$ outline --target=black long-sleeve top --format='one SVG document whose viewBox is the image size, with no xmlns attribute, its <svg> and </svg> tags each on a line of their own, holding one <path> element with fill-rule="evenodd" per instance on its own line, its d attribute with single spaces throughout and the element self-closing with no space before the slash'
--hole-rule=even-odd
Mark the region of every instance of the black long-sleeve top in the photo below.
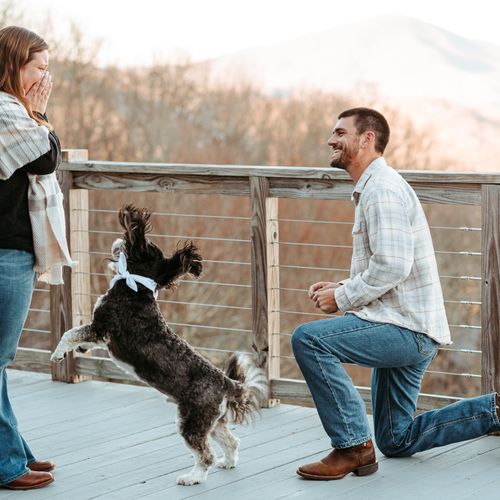
<svg viewBox="0 0 500 500">
<path fill-rule="evenodd" d="M 34 253 L 32 230 L 29 216 L 28 195 L 29 182 L 27 173 L 45 175 L 54 172 L 61 162 L 61 147 L 57 136 L 52 130 L 49 134 L 50 150 L 32 162 L 19 169 L 7 180 L 0 180 L 0 249 L 11 249 L 22 250 Z"/>
</svg>

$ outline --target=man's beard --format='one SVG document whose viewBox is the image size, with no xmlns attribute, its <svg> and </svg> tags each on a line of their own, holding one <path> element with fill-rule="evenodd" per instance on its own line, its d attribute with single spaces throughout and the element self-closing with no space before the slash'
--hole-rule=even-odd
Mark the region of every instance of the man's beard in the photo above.
<svg viewBox="0 0 500 500">
<path fill-rule="evenodd" d="M 353 159 L 355 158 L 359 151 L 359 141 L 350 147 L 349 146 L 345 146 L 340 149 L 340 156 L 333 159 L 330 164 L 331 167 L 347 170 Z"/>
</svg>

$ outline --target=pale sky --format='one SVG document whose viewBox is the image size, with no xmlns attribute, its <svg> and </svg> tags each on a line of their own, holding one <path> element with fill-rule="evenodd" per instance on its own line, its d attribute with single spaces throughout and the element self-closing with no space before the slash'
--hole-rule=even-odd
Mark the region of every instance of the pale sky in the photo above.
<svg viewBox="0 0 500 500">
<path fill-rule="evenodd" d="M 171 57 L 187 55 L 194 61 L 215 57 L 249 47 L 267 45 L 296 38 L 306 34 L 327 30 L 367 17 L 382 15 L 405 15 L 431 23 L 466 37 L 490 42 L 500 45 L 500 31 L 498 27 L 500 4 L 494 0 L 353 0 L 105 0 L 16 0 L 15 4 L 26 20 L 25 25 L 43 35 L 44 20 L 48 15 L 57 35 L 63 36 L 67 31 L 70 20 L 74 20 L 89 40 L 101 39 L 100 64 L 112 63 L 126 65 L 147 64 L 155 60 L 166 60 Z"/>
</svg>

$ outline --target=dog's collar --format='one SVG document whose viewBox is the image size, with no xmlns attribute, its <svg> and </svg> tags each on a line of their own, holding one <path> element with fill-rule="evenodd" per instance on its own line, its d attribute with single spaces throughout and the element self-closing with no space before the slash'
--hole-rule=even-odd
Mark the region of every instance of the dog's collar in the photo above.
<svg viewBox="0 0 500 500">
<path fill-rule="evenodd" d="M 127 261 L 124 253 L 120 251 L 118 262 L 118 270 L 117 274 L 113 277 L 110 283 L 110 289 L 120 280 L 125 279 L 127 286 L 136 292 L 138 291 L 138 282 L 153 292 L 154 299 L 157 299 L 158 293 L 157 286 L 158 286 L 156 282 L 150 278 L 139 275 L 134 274 L 130 274 L 127 269 Z"/>
</svg>

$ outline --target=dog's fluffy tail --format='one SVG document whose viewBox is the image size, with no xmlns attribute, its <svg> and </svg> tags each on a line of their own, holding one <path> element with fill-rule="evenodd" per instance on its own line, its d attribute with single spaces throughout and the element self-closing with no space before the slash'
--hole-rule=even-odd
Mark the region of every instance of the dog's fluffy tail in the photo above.
<svg viewBox="0 0 500 500">
<path fill-rule="evenodd" d="M 269 386 L 265 371 L 259 367 L 256 357 L 250 354 L 234 353 L 228 360 L 225 372 L 227 377 L 232 380 L 228 382 L 228 412 L 232 421 L 237 424 L 248 423 L 258 412 L 262 404 L 268 397 Z M 240 382 L 235 384 L 233 381 Z"/>
</svg>

